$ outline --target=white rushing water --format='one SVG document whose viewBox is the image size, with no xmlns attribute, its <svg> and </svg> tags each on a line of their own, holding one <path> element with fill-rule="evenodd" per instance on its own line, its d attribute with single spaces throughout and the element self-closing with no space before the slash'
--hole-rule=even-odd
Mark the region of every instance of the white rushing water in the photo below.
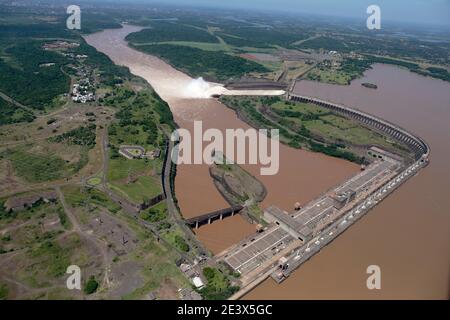
<svg viewBox="0 0 450 320">
<path fill-rule="evenodd" d="M 94 44 L 97 49 L 103 52 L 108 52 L 110 58 L 117 64 L 129 67 L 131 72 L 146 79 L 164 100 L 170 103 L 174 100 L 185 99 L 208 99 L 214 96 L 221 95 L 281 95 L 285 93 L 283 90 L 229 90 L 221 84 L 205 81 L 202 77 L 194 79 L 168 65 L 160 59 L 154 56 L 148 55 L 130 48 L 124 39 L 128 34 L 142 30 L 142 27 L 127 25 L 123 25 L 123 29 L 108 30 L 84 37 L 89 43 Z"/>
<path fill-rule="evenodd" d="M 221 84 L 205 81 L 202 77 L 194 79 L 189 82 L 182 91 L 183 98 L 208 99 L 215 95 L 235 95 L 233 96 L 243 95 L 252 96 L 250 95 L 261 96 L 261 95 L 270 96 L 282 95 L 286 92 L 282 90 L 230 90 L 226 88 Z"/>
</svg>

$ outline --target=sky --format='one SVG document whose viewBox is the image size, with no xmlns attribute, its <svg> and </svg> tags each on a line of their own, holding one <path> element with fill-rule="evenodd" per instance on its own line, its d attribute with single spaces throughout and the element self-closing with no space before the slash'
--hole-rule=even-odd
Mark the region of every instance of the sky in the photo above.
<svg viewBox="0 0 450 320">
<path fill-rule="evenodd" d="M 170 3 L 188 5 L 215 6 L 229 8 L 252 8 L 260 10 L 285 11 L 293 13 L 321 14 L 332 16 L 356 18 L 366 19 L 367 15 L 366 10 L 369 5 L 375 4 L 379 6 L 381 10 L 381 18 L 388 21 L 414 23 L 415 24 L 429 24 L 450 26 L 450 0 L 164 0 L 163 3 Z M 147 2 L 156 2 L 151 0 Z"/>
</svg>

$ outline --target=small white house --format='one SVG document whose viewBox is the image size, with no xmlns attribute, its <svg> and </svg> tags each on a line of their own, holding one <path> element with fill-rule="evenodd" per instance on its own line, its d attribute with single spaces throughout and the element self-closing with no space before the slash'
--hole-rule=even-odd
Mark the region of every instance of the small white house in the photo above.
<svg viewBox="0 0 450 320">
<path fill-rule="evenodd" d="M 192 278 L 192 281 L 196 288 L 200 289 L 204 287 L 204 284 L 200 277 L 197 276 Z"/>
</svg>

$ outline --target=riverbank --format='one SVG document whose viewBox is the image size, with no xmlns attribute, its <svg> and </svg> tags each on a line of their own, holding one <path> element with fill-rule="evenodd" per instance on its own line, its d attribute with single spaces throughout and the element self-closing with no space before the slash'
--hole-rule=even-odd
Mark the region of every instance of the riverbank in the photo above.
<svg viewBox="0 0 450 320">
<path fill-rule="evenodd" d="M 131 72 L 146 79 L 156 91 L 169 105 L 178 126 L 192 132 L 194 121 L 202 120 L 204 129 L 215 128 L 223 132 L 227 129 L 250 129 L 248 125 L 237 118 L 236 114 L 215 99 L 187 99 L 182 93 L 193 79 L 173 68 L 161 60 L 130 48 L 124 40 L 126 35 L 141 28 L 125 25 L 123 29 L 105 31 L 87 37 L 87 41 L 99 50 L 107 54 L 116 64 L 128 66 Z M 280 144 L 280 166 L 278 174 L 273 176 L 260 176 L 260 165 L 245 165 L 241 167 L 267 187 L 267 195 L 261 205 L 262 209 L 274 204 L 289 211 L 296 202 L 306 203 L 326 190 L 358 171 L 359 167 L 341 159 L 331 158 L 321 154 L 291 148 Z M 217 190 L 210 176 L 208 165 L 183 165 L 177 166 L 177 174 L 175 182 L 178 203 L 183 217 L 188 218 L 227 207 L 228 203 Z M 214 237 L 206 236 L 210 248 L 214 247 L 215 252 L 222 250 L 255 232 L 255 227 L 245 222 L 241 217 L 237 216 L 229 224 L 226 218 L 223 222 L 217 222 L 205 228 L 220 232 Z M 196 232 L 201 239 L 201 233 L 211 234 L 209 230 L 201 228 Z"/>
<path fill-rule="evenodd" d="M 448 159 L 450 152 L 448 145 L 450 111 L 447 107 L 450 103 L 450 85 L 443 81 L 421 76 L 393 66 L 377 64 L 360 79 L 354 81 L 347 87 L 320 84 L 316 82 L 300 81 L 294 92 L 353 107 L 396 123 L 427 141 L 432 151 L 430 165 L 406 183 L 359 221 L 355 227 L 349 229 L 305 264 L 280 285 L 269 279 L 248 294 L 244 299 L 449 299 L 450 237 L 448 230 L 450 217 L 447 213 L 450 201 L 446 193 L 450 186 L 450 172 L 448 168 Z M 368 290 L 366 286 L 366 267 L 373 264 L 379 265 L 382 273 L 382 290 Z M 361 86 L 362 82 L 378 83 L 378 90 L 368 90 Z"/>
</svg>

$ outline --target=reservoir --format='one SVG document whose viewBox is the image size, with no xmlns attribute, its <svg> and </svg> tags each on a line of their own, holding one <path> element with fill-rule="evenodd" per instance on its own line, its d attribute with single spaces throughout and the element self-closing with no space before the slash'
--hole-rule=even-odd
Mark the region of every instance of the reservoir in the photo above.
<svg viewBox="0 0 450 320">
<path fill-rule="evenodd" d="M 306 81 L 297 82 L 295 93 L 316 97 L 356 108 L 395 123 L 423 138 L 431 147 L 430 165 L 406 183 L 318 254 L 300 268 L 290 277 L 280 285 L 269 279 L 245 297 L 250 299 L 450 299 L 450 163 L 450 84 L 440 80 L 424 77 L 397 67 L 378 64 L 365 73 L 364 78 L 353 81 L 350 86 L 339 86 Z M 378 265 L 381 269 L 381 290 L 368 290 L 366 286 L 366 268 L 370 265 Z M 379 88 L 375 90 L 360 86 L 365 82 L 375 83 Z"/>
<path fill-rule="evenodd" d="M 177 125 L 192 132 L 195 120 L 202 120 L 204 129 L 215 128 L 220 130 L 241 128 L 248 129 L 248 125 L 239 119 L 233 111 L 214 99 L 197 99 L 186 97 L 185 91 L 191 84 L 193 79 L 158 58 L 140 52 L 129 47 L 124 39 L 128 33 L 139 31 L 142 28 L 128 25 L 121 29 L 111 29 L 85 37 L 88 43 L 107 55 L 117 64 L 129 67 L 131 72 L 147 80 L 157 92 L 169 104 Z M 296 202 L 305 203 L 313 199 L 329 188 L 338 184 L 359 170 L 359 166 L 343 160 L 326 156 L 322 154 L 298 150 L 280 144 L 280 168 L 277 175 L 269 176 L 260 176 L 260 165 L 244 165 L 243 167 L 256 177 L 266 186 L 268 193 L 262 205 L 263 208 L 273 204 L 290 211 Z M 175 182 L 175 191 L 183 217 L 189 218 L 227 207 L 228 204 L 215 187 L 207 165 L 183 165 L 178 166 Z M 214 224 L 196 230 L 199 238 L 216 254 L 256 231 L 255 226 L 248 223 L 240 216 L 236 216 L 230 221 L 215 222 Z"/>
<path fill-rule="evenodd" d="M 447 164 L 450 154 L 448 139 L 450 135 L 450 85 L 441 81 L 422 77 L 398 68 L 378 65 L 361 79 L 346 87 L 300 82 L 294 89 L 299 93 L 318 97 L 358 108 L 398 124 L 424 138 L 431 146 L 431 165 L 401 188 L 302 267 L 280 286 L 269 279 L 250 293 L 247 298 L 284 298 L 288 299 L 311 298 L 447 298 L 449 293 L 450 209 L 450 169 Z M 187 97 L 183 94 L 192 81 L 190 77 L 159 59 L 129 48 L 124 40 L 126 35 L 142 28 L 126 26 L 122 29 L 114 29 L 87 36 L 87 42 L 106 54 L 117 64 L 129 67 L 132 73 L 146 79 L 164 100 L 168 102 L 176 122 L 181 127 L 192 131 L 194 120 L 203 120 L 203 129 L 249 128 L 232 111 L 214 99 L 197 99 Z M 296 202 L 305 203 L 359 171 L 358 166 L 342 160 L 302 150 L 297 150 L 281 145 L 280 150 L 280 172 L 274 176 L 259 176 L 259 166 L 243 166 L 266 186 L 268 194 L 261 207 L 275 205 L 290 211 Z M 177 171 L 175 190 L 183 216 L 188 218 L 228 206 L 214 185 L 206 165 L 180 165 Z M 239 216 L 201 228 L 197 232 L 198 237 L 215 253 L 255 232 L 255 228 Z M 366 289 L 366 267 L 373 264 L 380 265 L 382 273 L 382 290 L 374 292 Z M 378 90 L 361 87 L 361 82 L 377 83 Z"/>
</svg>

